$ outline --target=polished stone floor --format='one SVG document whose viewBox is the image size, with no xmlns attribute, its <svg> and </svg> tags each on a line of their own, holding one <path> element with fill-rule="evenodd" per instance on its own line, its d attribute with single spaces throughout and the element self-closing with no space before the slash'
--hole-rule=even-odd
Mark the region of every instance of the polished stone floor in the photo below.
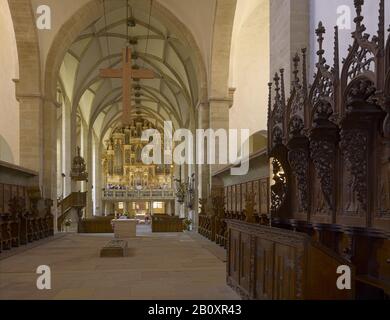
<svg viewBox="0 0 390 320">
<path fill-rule="evenodd" d="M 226 285 L 225 278 L 226 267 L 223 250 L 210 242 L 195 234 L 183 233 L 160 233 L 152 234 L 148 226 L 138 226 L 136 239 L 128 239 L 129 256 L 124 258 L 99 258 L 99 252 L 101 247 L 114 237 L 110 234 L 103 235 L 67 234 L 0 260 L 0 299 L 168 299 L 218 299 L 223 300 L 238 299 L 237 295 Z M 39 265 L 48 265 L 51 270 L 51 290 L 38 290 L 36 284 L 37 277 L 36 270 Z"/>
</svg>

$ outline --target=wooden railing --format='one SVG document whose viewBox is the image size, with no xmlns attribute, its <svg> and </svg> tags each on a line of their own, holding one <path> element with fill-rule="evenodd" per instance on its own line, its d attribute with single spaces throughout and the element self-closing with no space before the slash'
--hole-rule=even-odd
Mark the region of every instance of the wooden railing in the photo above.
<svg viewBox="0 0 390 320">
<path fill-rule="evenodd" d="M 59 210 L 60 208 L 59 213 L 57 221 L 58 229 L 61 230 L 61 228 L 72 208 L 76 209 L 80 212 L 84 207 L 85 209 L 87 198 L 87 193 L 85 192 L 73 192 L 61 201 L 58 204 Z"/>
<path fill-rule="evenodd" d="M 146 201 L 149 200 L 156 200 L 154 201 L 163 200 L 175 200 L 175 194 L 174 190 L 170 189 L 162 190 L 164 189 L 146 190 L 115 190 L 109 189 L 111 190 L 103 190 L 102 195 L 103 200 L 121 201 L 142 200 Z"/>
</svg>

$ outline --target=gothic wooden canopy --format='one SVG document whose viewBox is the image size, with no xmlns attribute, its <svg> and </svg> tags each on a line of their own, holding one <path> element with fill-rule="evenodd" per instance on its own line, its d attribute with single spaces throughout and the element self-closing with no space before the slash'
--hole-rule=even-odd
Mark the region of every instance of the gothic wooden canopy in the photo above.
<svg viewBox="0 0 390 320">
<path fill-rule="evenodd" d="M 316 72 L 313 84 L 309 87 L 306 77 L 306 49 L 293 58 L 294 69 L 291 94 L 289 99 L 285 98 L 284 77 L 284 70 L 274 76 L 274 84 L 269 83 L 269 155 L 273 159 L 274 175 L 274 184 L 271 188 L 271 209 L 274 217 L 295 219 L 320 223 L 332 223 L 390 230 L 390 38 L 385 39 L 385 19 L 384 0 L 380 0 L 378 31 L 373 37 L 365 33 L 362 12 L 363 0 L 354 0 L 356 16 L 354 20 L 355 26 L 347 58 L 339 64 L 339 51 L 338 28 L 334 29 L 334 57 L 333 66 L 328 65 L 325 59 L 323 45 L 325 29 L 321 21 L 316 30 L 319 48 L 317 54 Z M 301 79 L 299 68 L 301 64 Z"/>
</svg>

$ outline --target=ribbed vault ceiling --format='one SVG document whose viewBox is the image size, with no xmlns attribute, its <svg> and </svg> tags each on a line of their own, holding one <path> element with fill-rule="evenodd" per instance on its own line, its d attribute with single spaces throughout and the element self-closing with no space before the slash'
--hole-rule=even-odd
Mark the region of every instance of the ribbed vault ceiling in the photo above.
<svg viewBox="0 0 390 320">
<path fill-rule="evenodd" d="M 195 63 L 193 57 L 193 49 L 183 45 L 183 41 L 153 16 L 153 5 L 150 11 L 149 1 L 144 1 L 145 6 L 133 7 L 130 0 L 130 9 L 126 11 L 127 3 L 123 1 L 106 1 L 106 14 L 83 31 L 78 37 L 66 54 L 60 72 L 60 86 L 63 94 L 73 108 L 78 108 L 78 113 L 102 141 L 114 128 L 121 125 L 120 121 L 122 110 L 122 79 L 103 79 L 99 77 L 99 70 L 103 68 L 122 68 L 122 49 L 128 44 L 133 50 L 133 66 L 152 69 L 157 74 L 157 79 L 133 81 L 132 100 L 132 111 L 134 116 L 139 115 L 161 127 L 163 120 L 171 120 L 176 127 L 194 128 L 194 108 L 199 98 Z M 128 14 L 130 18 L 130 23 L 126 23 Z"/>
</svg>

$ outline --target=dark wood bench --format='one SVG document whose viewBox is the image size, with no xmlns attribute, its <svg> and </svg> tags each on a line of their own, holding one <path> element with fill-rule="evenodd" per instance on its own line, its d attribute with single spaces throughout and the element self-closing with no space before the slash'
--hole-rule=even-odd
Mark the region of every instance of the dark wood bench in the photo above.
<svg viewBox="0 0 390 320">
<path fill-rule="evenodd" d="M 183 232 L 184 228 L 184 222 L 183 224 L 184 219 L 175 216 L 163 215 L 156 215 L 152 216 L 152 232 Z"/>
</svg>

